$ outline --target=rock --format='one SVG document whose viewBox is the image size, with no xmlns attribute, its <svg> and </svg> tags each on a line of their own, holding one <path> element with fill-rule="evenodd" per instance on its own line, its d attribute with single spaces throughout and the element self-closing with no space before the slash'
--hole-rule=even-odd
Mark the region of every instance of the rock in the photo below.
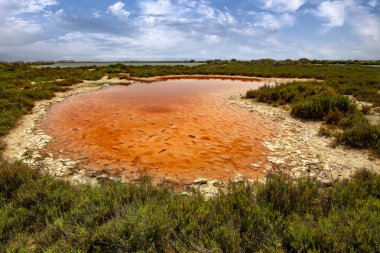
<svg viewBox="0 0 380 253">
<path fill-rule="evenodd" d="M 68 177 L 74 175 L 74 172 L 70 170 L 66 170 L 61 173 L 61 177 Z"/>
<path fill-rule="evenodd" d="M 199 179 L 195 179 L 193 182 L 193 184 L 200 185 L 207 184 L 208 182 L 208 180 L 204 178 L 197 178 Z"/>
<path fill-rule="evenodd" d="M 252 163 L 251 166 L 256 168 L 260 168 L 262 166 L 258 163 Z"/>
<path fill-rule="evenodd" d="M 192 196 L 191 195 L 189 192 L 181 192 L 180 195 L 188 196 Z"/>
<path fill-rule="evenodd" d="M 234 178 L 233 177 L 232 182 L 236 183 L 243 182 L 244 180 L 243 176 L 239 173 L 235 173 Z"/>
<path fill-rule="evenodd" d="M 104 173 L 103 174 L 97 175 L 96 178 L 99 179 L 105 179 L 110 177 L 108 174 Z"/>
<path fill-rule="evenodd" d="M 211 180 L 207 183 L 211 185 L 212 185 L 216 187 L 220 187 L 224 185 L 223 181 L 216 179 L 212 180 Z"/>
<path fill-rule="evenodd" d="M 268 157 L 267 160 L 272 163 L 279 166 L 280 165 L 284 165 L 285 163 L 284 159 L 283 158 L 273 157 Z"/>
</svg>

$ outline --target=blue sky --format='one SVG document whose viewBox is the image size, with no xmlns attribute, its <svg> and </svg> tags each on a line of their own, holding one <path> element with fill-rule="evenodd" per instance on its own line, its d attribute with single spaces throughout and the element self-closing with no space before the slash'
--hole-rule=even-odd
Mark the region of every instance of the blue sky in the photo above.
<svg viewBox="0 0 380 253">
<path fill-rule="evenodd" d="M 0 60 L 12 61 L 19 60 L 29 61 L 34 60 L 59 60 L 63 59 L 105 61 L 142 60 L 227 59 L 255 59 L 262 58 L 285 59 L 296 59 L 305 57 L 312 59 L 380 59 L 380 0 L 340 0 L 328 1 L 306 0 L 233 0 L 125 0 L 121 1 L 79 0 L 0 0 Z"/>
</svg>

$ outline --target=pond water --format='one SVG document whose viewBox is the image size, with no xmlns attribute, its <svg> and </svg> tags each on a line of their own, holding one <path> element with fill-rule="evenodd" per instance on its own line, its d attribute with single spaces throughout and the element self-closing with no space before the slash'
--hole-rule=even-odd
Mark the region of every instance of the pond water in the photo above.
<svg viewBox="0 0 380 253">
<path fill-rule="evenodd" d="M 148 84 L 138 83 L 125 87 L 113 87 L 93 92 L 74 95 L 63 102 L 53 105 L 38 126 L 54 138 L 45 151 L 63 157 L 81 161 L 80 165 L 86 168 L 109 171 L 112 175 L 132 179 L 138 176 L 139 171 L 144 170 L 156 180 L 168 179 L 180 183 L 188 183 L 199 177 L 228 181 L 237 173 L 250 178 L 263 177 L 263 172 L 252 167 L 251 164 L 255 162 L 267 163 L 267 157 L 270 153 L 263 145 L 264 138 L 272 138 L 279 132 L 276 123 L 246 108 L 240 108 L 229 99 L 231 95 L 243 94 L 246 90 L 262 86 L 263 82 L 249 82 L 226 80 L 189 80 L 162 81 Z"/>
</svg>

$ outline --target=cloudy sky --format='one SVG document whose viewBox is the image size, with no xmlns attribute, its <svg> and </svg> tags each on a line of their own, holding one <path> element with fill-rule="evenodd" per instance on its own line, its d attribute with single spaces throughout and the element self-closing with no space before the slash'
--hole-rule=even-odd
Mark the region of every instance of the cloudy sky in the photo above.
<svg viewBox="0 0 380 253">
<path fill-rule="evenodd" d="M 127 0 L 0 0 L 0 61 L 31 60 L 59 60 L 63 59 L 112 61 L 131 60 L 172 60 L 195 59 L 254 59 L 263 58 L 286 59 L 310 58 L 325 59 L 380 59 L 380 0 L 339 0 L 329 1 L 307 0 Z"/>
</svg>

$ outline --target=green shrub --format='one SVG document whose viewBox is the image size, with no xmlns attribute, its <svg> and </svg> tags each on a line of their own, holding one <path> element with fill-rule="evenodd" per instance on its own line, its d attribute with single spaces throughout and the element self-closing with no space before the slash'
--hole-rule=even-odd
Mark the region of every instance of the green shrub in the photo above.
<svg viewBox="0 0 380 253">
<path fill-rule="evenodd" d="M 310 178 L 293 179 L 280 173 L 272 173 L 268 175 L 266 184 L 254 184 L 236 183 L 228 185 L 228 191 L 207 201 L 200 195 L 196 193 L 190 196 L 179 195 L 166 189 L 154 186 L 149 178 L 143 177 L 138 183 L 109 183 L 96 186 L 82 185 L 74 186 L 55 178 L 42 174 L 19 163 L 13 164 L 0 162 L 0 252 L 191 252 L 294 252 L 303 251 L 337 252 L 348 251 L 375 252 L 379 250 L 380 240 L 380 187 L 380 175 L 365 170 L 357 172 L 351 179 L 333 183 L 330 187 L 324 186 Z"/>
<path fill-rule="evenodd" d="M 326 116 L 328 120 L 335 121 L 337 124 L 344 114 L 348 112 L 351 104 L 350 100 L 344 96 L 332 96 L 318 95 L 314 95 L 298 102 L 292 105 L 292 109 L 291 114 L 294 116 L 306 119 L 322 119 Z"/>
<path fill-rule="evenodd" d="M 352 126 L 344 130 L 344 132 L 340 135 L 339 140 L 343 143 L 349 145 L 353 147 L 362 148 L 371 148 L 375 150 L 379 150 L 380 144 L 380 125 L 373 125 L 368 122 L 368 120 L 362 120 L 360 121 L 355 121 Z"/>
<path fill-rule="evenodd" d="M 365 105 L 361 108 L 361 112 L 365 115 L 369 115 L 371 112 L 371 106 L 367 106 Z"/>
<path fill-rule="evenodd" d="M 344 113 L 340 111 L 330 111 L 328 114 L 323 117 L 323 120 L 328 124 L 334 125 L 338 125 L 343 117 L 344 117 Z"/>
<path fill-rule="evenodd" d="M 105 68 L 105 72 L 108 73 L 119 73 L 123 72 L 126 68 L 126 65 L 119 63 L 117 64 L 110 65 Z"/>
<path fill-rule="evenodd" d="M 326 127 L 321 126 L 318 134 L 321 136 L 330 137 L 334 136 L 334 134 L 332 130 Z"/>
</svg>

